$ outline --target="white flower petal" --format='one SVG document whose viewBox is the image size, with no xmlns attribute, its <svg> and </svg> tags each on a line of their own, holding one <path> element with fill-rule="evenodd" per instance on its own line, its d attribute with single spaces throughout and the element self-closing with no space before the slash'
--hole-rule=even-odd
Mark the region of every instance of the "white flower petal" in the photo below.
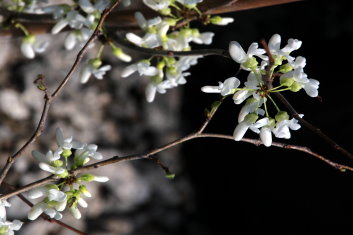
<svg viewBox="0 0 353 235">
<path fill-rule="evenodd" d="M 47 207 L 47 205 L 45 203 L 41 202 L 33 206 L 29 212 L 28 213 L 28 219 L 30 220 L 34 220 L 38 218 L 43 212 Z"/>
<path fill-rule="evenodd" d="M 104 176 L 95 176 L 93 180 L 99 182 L 105 182 L 109 181 L 109 178 Z"/>
<path fill-rule="evenodd" d="M 81 71 L 80 78 L 81 83 L 83 83 L 83 84 L 87 82 L 92 74 L 92 70 L 90 66 L 89 65 L 85 65 Z"/>
<path fill-rule="evenodd" d="M 48 197 L 49 201 L 56 201 L 61 202 L 67 199 L 65 198 L 67 197 L 65 193 L 56 189 L 50 189 L 48 192 Z"/>
<path fill-rule="evenodd" d="M 74 218 L 79 219 L 81 218 L 81 214 L 77 207 L 73 207 L 75 206 L 69 208 L 69 209 L 72 214 L 74 217 Z"/>
<path fill-rule="evenodd" d="M 151 103 L 152 102 L 154 101 L 155 95 L 157 90 L 156 86 L 155 86 L 151 84 L 147 85 L 145 93 L 146 94 L 146 98 L 147 102 Z"/>
<path fill-rule="evenodd" d="M 53 34 L 57 34 L 58 33 L 69 24 L 68 20 L 66 19 L 62 19 L 58 21 L 51 30 L 52 35 Z"/>
<path fill-rule="evenodd" d="M 244 121 L 240 123 L 236 126 L 236 127 L 233 133 L 233 137 L 235 141 L 240 141 L 243 137 L 248 129 L 250 125 L 248 122 Z"/>
<path fill-rule="evenodd" d="M 88 206 L 87 202 L 83 199 L 81 198 L 78 199 L 78 204 L 82 207 L 87 208 Z"/>
<path fill-rule="evenodd" d="M 35 188 L 29 191 L 27 195 L 29 197 L 27 198 L 34 199 L 39 198 L 44 196 L 44 194 L 45 196 L 48 190 L 44 187 L 37 187 L 39 188 Z"/>
<path fill-rule="evenodd" d="M 267 147 L 271 146 L 272 142 L 272 136 L 271 129 L 269 127 L 265 126 L 266 127 L 262 127 L 260 131 L 260 138 L 264 145 Z"/>
<path fill-rule="evenodd" d="M 235 41 L 231 41 L 229 45 L 229 52 L 232 58 L 232 59 L 238 63 L 243 63 L 247 60 L 247 56 L 245 52 L 239 43 Z"/>
<path fill-rule="evenodd" d="M 33 47 L 33 45 L 32 44 L 27 42 L 23 42 L 21 45 L 21 51 L 24 56 L 30 59 L 33 59 L 35 57 L 35 53 Z"/>
</svg>

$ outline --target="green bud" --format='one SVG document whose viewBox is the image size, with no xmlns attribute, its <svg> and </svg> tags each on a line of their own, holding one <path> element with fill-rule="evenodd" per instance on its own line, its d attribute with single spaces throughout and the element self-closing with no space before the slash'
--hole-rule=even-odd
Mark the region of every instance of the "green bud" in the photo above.
<svg viewBox="0 0 353 235">
<path fill-rule="evenodd" d="M 49 184 L 45 186 L 48 190 L 53 189 L 59 190 L 59 187 L 57 185 L 53 184 Z"/>
<path fill-rule="evenodd" d="M 277 122 L 280 122 L 285 120 L 289 120 L 289 116 L 287 112 L 285 111 L 280 111 L 276 114 L 275 119 Z"/>
<path fill-rule="evenodd" d="M 177 23 L 177 19 L 170 18 L 166 18 L 162 21 L 166 22 L 169 26 L 175 26 Z"/>
<path fill-rule="evenodd" d="M 159 11 L 162 15 L 170 15 L 171 13 L 171 9 L 170 8 L 166 8 Z"/>
<path fill-rule="evenodd" d="M 215 16 L 211 18 L 210 21 L 212 24 L 218 24 L 222 22 L 222 17 L 218 16 Z"/>
<path fill-rule="evenodd" d="M 180 30 L 180 34 L 184 37 L 190 37 L 192 34 L 192 30 L 189 28 L 184 29 Z"/>
<path fill-rule="evenodd" d="M 161 62 L 158 62 L 157 66 L 156 66 L 158 70 L 163 70 L 164 66 L 165 68 L 166 63 L 163 61 L 159 61 Z"/>
<path fill-rule="evenodd" d="M 41 83 L 37 85 L 37 88 L 42 91 L 45 91 L 47 89 L 45 85 L 42 83 Z M 0 235 L 1 235 L 1 234 L 0 233 Z"/>
<path fill-rule="evenodd" d="M 98 58 L 92 59 L 88 62 L 92 64 L 91 65 L 95 68 L 99 68 L 102 64 L 102 63 L 101 59 Z"/>
<path fill-rule="evenodd" d="M 168 179 L 174 179 L 176 175 L 174 174 L 167 174 L 164 176 Z"/>
<path fill-rule="evenodd" d="M 156 27 L 148 27 L 147 32 L 151 34 L 157 34 L 157 30 Z"/>
<path fill-rule="evenodd" d="M 191 33 L 193 37 L 198 37 L 200 34 L 199 30 L 196 28 L 192 29 L 191 28 Z"/>
<path fill-rule="evenodd" d="M 83 181 L 90 182 L 94 180 L 95 176 L 90 174 L 85 174 L 79 177 L 79 179 Z"/>
<path fill-rule="evenodd" d="M 282 73 L 286 73 L 294 69 L 293 68 L 289 63 L 286 64 L 284 64 L 280 66 L 279 71 L 280 72 Z"/>
<path fill-rule="evenodd" d="M 247 114 L 244 119 L 244 120 L 248 121 L 246 122 L 255 123 L 257 121 L 258 117 L 258 115 L 254 113 L 249 113 L 251 114 Z"/>
<path fill-rule="evenodd" d="M 250 57 L 247 61 L 242 64 L 242 66 L 244 66 L 246 68 L 251 68 L 249 69 L 253 68 L 257 68 L 255 67 L 259 64 L 258 63 L 255 57 Z"/>
<path fill-rule="evenodd" d="M 70 149 L 66 149 L 61 153 L 61 157 L 62 156 L 66 158 L 70 157 L 72 155 L 72 151 Z"/>
<path fill-rule="evenodd" d="M 54 207 L 59 204 L 57 203 L 59 202 L 52 200 L 54 201 L 49 201 L 49 197 L 46 203 L 49 207 Z"/>
<path fill-rule="evenodd" d="M 290 86 L 290 90 L 293 92 L 297 92 L 302 89 L 302 85 L 296 82 L 292 82 L 294 83 Z"/>
<path fill-rule="evenodd" d="M 34 35 L 30 34 L 27 35 L 23 37 L 23 41 L 30 44 L 34 44 L 36 39 L 36 37 Z"/>
<path fill-rule="evenodd" d="M 278 56 L 274 56 L 274 65 L 277 66 L 282 65 L 282 63 L 285 58 L 286 57 Z"/>
<path fill-rule="evenodd" d="M 79 191 L 83 193 L 86 192 L 88 192 L 87 187 L 84 185 L 80 185 L 79 187 Z"/>
<path fill-rule="evenodd" d="M 166 35 L 160 35 L 160 36 L 162 43 L 169 41 L 168 40 L 168 36 Z"/>
<path fill-rule="evenodd" d="M 9 230 L 9 226 L 6 226 L 4 225 L 0 227 L 0 235 L 7 234 L 8 230 Z"/>
<path fill-rule="evenodd" d="M 273 127 L 275 126 L 275 119 L 271 118 L 269 118 L 269 121 L 268 126 Z"/>
<path fill-rule="evenodd" d="M 176 63 L 176 59 L 173 57 L 164 57 L 164 59 L 167 65 L 170 66 L 175 64 Z"/>
<path fill-rule="evenodd" d="M 151 77 L 151 81 L 155 84 L 159 84 L 160 83 L 163 81 L 163 77 L 162 77 L 158 75 Z"/>
<path fill-rule="evenodd" d="M 245 105 L 249 105 L 256 102 L 257 104 L 258 100 L 252 97 L 253 98 L 248 98 Z"/>
<path fill-rule="evenodd" d="M 63 161 L 60 160 L 56 160 L 51 163 L 53 165 L 51 166 L 57 167 L 61 167 L 63 165 Z"/>
<path fill-rule="evenodd" d="M 67 171 L 66 169 L 65 172 L 61 174 L 56 175 L 61 178 L 65 178 L 69 176 L 69 173 Z"/>
<path fill-rule="evenodd" d="M 168 70 L 168 73 L 172 75 L 176 75 L 177 74 L 177 70 L 176 67 L 172 66 L 174 67 L 168 67 L 167 72 Z"/>
<path fill-rule="evenodd" d="M 280 80 L 280 84 L 288 87 L 291 87 L 295 81 L 294 82 L 293 78 L 283 78 Z"/>
<path fill-rule="evenodd" d="M 118 47 L 114 46 L 113 49 L 113 53 L 116 57 L 120 57 L 123 53 L 122 49 Z"/>
</svg>

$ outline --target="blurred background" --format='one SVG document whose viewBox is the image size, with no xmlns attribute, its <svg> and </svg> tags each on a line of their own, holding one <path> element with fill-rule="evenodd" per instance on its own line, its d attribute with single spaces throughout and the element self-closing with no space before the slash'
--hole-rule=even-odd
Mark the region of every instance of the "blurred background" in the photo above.
<svg viewBox="0 0 353 235">
<path fill-rule="evenodd" d="M 110 181 L 104 184 L 92 183 L 88 185 L 93 197 L 87 200 L 89 205 L 87 209 L 82 209 L 83 219 L 75 220 L 68 212 L 64 217 L 63 221 L 89 234 L 164 235 L 188 234 L 192 235 L 235 234 L 344 234 L 353 232 L 353 174 L 340 172 L 304 153 L 272 147 L 256 147 L 245 143 L 216 139 L 196 139 L 157 155 L 177 175 L 174 180 L 166 179 L 162 170 L 150 161 L 143 160 L 112 165 L 96 169 L 92 174 L 109 176 Z M 220 96 L 201 92 L 200 87 L 214 84 L 236 74 L 238 66 L 234 61 L 222 57 L 212 56 L 199 60 L 199 64 L 191 68 L 187 84 L 171 90 L 163 95 L 158 94 L 152 105 L 146 102 L 144 92 L 147 80 L 136 76 L 121 79 L 120 74 L 126 64 L 117 60 L 109 52 L 103 55 L 104 63 L 111 64 L 113 68 L 102 81 L 91 78 L 86 85 L 79 84 L 77 72 L 60 97 L 53 103 L 45 134 L 15 164 L 6 181 L 19 187 L 48 175 L 38 169 L 38 164 L 31 156 L 30 151 L 36 149 L 44 152 L 55 147 L 55 128 L 62 127 L 66 136 L 72 136 L 83 142 L 97 144 L 105 158 L 144 152 L 191 133 L 204 122 L 204 109 L 210 106 Z M 309 77 L 320 81 L 319 94 L 323 100 L 308 97 L 303 90 L 296 94 L 284 93 L 299 113 L 343 146 L 352 151 L 352 111 L 351 44 L 353 37 L 353 2 L 321 1 L 307 1 L 226 14 L 234 18 L 236 22 L 225 27 L 215 26 L 201 26 L 201 31 L 211 31 L 216 33 L 212 47 L 226 49 L 230 41 L 235 40 L 246 48 L 254 41 L 267 40 L 276 32 L 282 36 L 283 45 L 290 37 L 304 41 L 302 47 L 293 54 L 308 58 L 305 70 Z M 42 35 L 42 40 L 51 40 L 47 53 L 39 55 L 33 60 L 27 60 L 19 52 L 20 38 L 2 37 L 0 59 L 0 158 L 2 166 L 8 155 L 14 152 L 31 134 L 38 120 L 43 103 L 42 95 L 32 83 L 38 74 L 45 74 L 49 88 L 54 87 L 65 75 L 75 58 L 77 51 L 68 52 L 62 47 L 66 32 L 58 36 Z M 290 141 L 277 140 L 291 144 L 304 145 L 332 160 L 351 165 L 352 163 L 306 129 L 292 132 Z M 213 133 L 232 134 L 237 122 L 237 116 L 240 109 L 231 99 L 225 101 L 206 130 Z M 34 222 L 26 223 L 17 234 L 73 234 L 73 232 L 39 219 Z M 13 198 L 7 217 L 25 220 L 29 208 L 17 198 Z M 92 48 L 85 57 L 85 61 L 95 56 L 98 48 Z M 135 60 L 143 58 L 140 54 L 127 50 Z M 242 71 L 238 77 L 244 82 L 247 74 Z M 255 134 L 248 132 L 246 136 L 258 138 Z"/>
</svg>

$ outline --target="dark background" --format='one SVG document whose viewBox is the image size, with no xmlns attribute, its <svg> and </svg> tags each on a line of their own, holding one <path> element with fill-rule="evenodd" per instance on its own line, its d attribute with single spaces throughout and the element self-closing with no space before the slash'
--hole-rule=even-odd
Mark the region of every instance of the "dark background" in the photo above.
<svg viewBox="0 0 353 235">
<path fill-rule="evenodd" d="M 200 139 L 183 144 L 183 159 L 186 166 L 185 174 L 190 176 L 197 197 L 197 212 L 189 216 L 186 228 L 189 234 L 348 234 L 353 232 L 353 173 L 342 173 L 307 154 L 291 150 L 279 149 L 275 147 L 257 147 L 244 143 L 237 143 L 228 140 L 208 139 Z M 228 26 L 206 28 L 216 33 L 212 47 L 227 49 L 230 41 L 236 40 L 246 49 L 254 41 L 267 40 L 275 33 L 282 35 L 282 47 L 290 37 L 304 41 L 302 47 L 292 55 L 306 57 L 307 63 L 305 70 L 309 77 L 320 81 L 319 94 L 323 100 L 308 97 L 304 91 L 296 93 L 284 93 L 299 113 L 305 114 L 304 118 L 314 124 L 348 150 L 353 152 L 352 143 L 352 64 L 350 60 L 352 51 L 353 27 L 353 1 L 308 1 L 239 12 L 227 15 L 235 18 L 235 23 Z M 218 81 L 223 81 L 237 72 L 238 66 L 234 61 L 216 56 L 211 56 L 202 60 L 191 70 L 193 75 L 184 87 L 183 114 L 184 120 L 192 120 L 185 124 L 185 133 L 191 132 L 204 121 L 203 110 L 220 96 L 199 92 L 200 87 L 207 85 L 216 85 Z M 274 139 L 276 141 L 306 146 L 332 160 L 348 164 L 352 163 L 313 133 L 303 127 L 298 131 L 292 131 L 292 137 L 289 141 Z M 237 116 L 240 109 L 230 98 L 222 106 L 206 131 L 231 135 L 237 123 Z M 246 72 L 239 74 L 240 81 L 246 80 Z M 259 138 L 249 131 L 245 136 Z"/>
</svg>

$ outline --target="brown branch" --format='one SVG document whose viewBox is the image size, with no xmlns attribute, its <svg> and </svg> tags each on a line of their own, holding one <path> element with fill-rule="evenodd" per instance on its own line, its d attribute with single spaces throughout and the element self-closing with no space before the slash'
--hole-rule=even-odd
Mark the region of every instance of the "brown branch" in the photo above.
<svg viewBox="0 0 353 235">
<path fill-rule="evenodd" d="M 228 50 L 218 49 L 203 49 L 188 51 L 174 51 L 162 50 L 158 50 L 147 48 L 140 47 L 133 44 L 129 42 L 121 37 L 116 35 L 117 34 L 111 34 L 110 36 L 114 41 L 123 46 L 141 53 L 146 54 L 152 56 L 168 56 L 172 57 L 191 56 L 206 56 L 215 55 L 222 56 L 227 58 L 231 58 L 230 57 Z"/>
<path fill-rule="evenodd" d="M 52 219 L 47 215 L 43 214 L 40 216 L 45 220 L 51 223 L 55 223 L 72 231 L 78 234 L 82 235 L 86 235 L 87 234 L 69 225 L 58 220 Z M 34 204 L 27 199 L 24 195 L 20 193 L 20 194 L 17 195 L 22 201 L 30 207 L 33 207 Z M 12 190 L 16 190 L 17 189 L 16 187 L 5 182 L 4 181 L 2 185 L 3 185 L 8 188 Z"/>
<path fill-rule="evenodd" d="M 45 98 L 45 102 L 40 120 L 35 131 L 30 139 L 13 155 L 9 157 L 5 165 L 0 173 L 0 186 L 3 181 L 11 167 L 17 158 L 40 136 L 44 130 L 44 126 L 48 116 L 49 108 L 51 103 L 57 96 L 62 90 L 71 77 L 73 73 L 77 68 L 81 60 L 89 45 L 97 38 L 101 31 L 102 26 L 104 21 L 111 11 L 119 4 L 121 0 L 118 0 L 108 8 L 103 11 L 100 19 L 95 30 L 84 46 L 78 54 L 74 63 L 66 76 L 54 92 L 49 96 L 46 92 Z"/>
<path fill-rule="evenodd" d="M 147 153 L 143 154 L 139 154 L 122 157 L 116 156 L 106 160 L 92 164 L 70 171 L 70 175 L 75 175 L 104 166 L 118 163 L 126 161 L 138 160 L 143 159 L 148 159 L 152 156 L 158 153 L 180 144 L 188 141 L 193 139 L 202 138 L 219 138 L 223 139 L 234 140 L 233 136 L 220 134 L 204 133 L 200 133 L 196 132 L 194 133 L 155 149 Z M 353 168 L 345 165 L 334 162 L 304 146 L 290 145 L 284 143 L 276 142 L 272 142 L 272 146 L 304 152 L 324 162 L 330 166 L 338 170 L 343 171 L 349 170 L 353 172 Z M 59 180 L 56 176 L 52 175 L 48 177 L 25 186 L 14 191 L 10 193 L 6 194 L 0 196 L 0 200 L 9 198 L 30 190 L 37 187 Z M 244 138 L 240 141 L 252 144 L 258 146 L 262 145 L 262 142 L 258 139 Z"/>
<path fill-rule="evenodd" d="M 293 117 L 296 119 L 307 128 L 311 131 L 316 134 L 322 139 L 329 144 L 335 149 L 340 152 L 351 160 L 353 160 L 353 155 L 347 150 L 338 144 L 332 139 L 324 133 L 318 128 L 313 125 L 307 121 L 301 118 L 298 113 L 285 97 L 279 92 L 277 92 L 273 94 L 277 95 L 276 96 L 288 109 Z"/>
<path fill-rule="evenodd" d="M 231 1 L 227 4 L 215 8 L 211 8 L 211 9 L 205 11 L 205 14 L 218 14 L 234 12 L 245 10 L 249 10 L 259 8 L 283 4 L 295 2 L 302 1 L 304 0 L 239 0 L 237 1 Z"/>
<path fill-rule="evenodd" d="M 271 89 L 273 88 L 272 83 L 272 69 L 274 65 L 274 59 L 271 53 L 265 40 L 261 40 L 261 43 L 266 52 L 266 53 L 269 58 L 269 62 L 265 69 L 266 71 L 266 73 L 263 77 L 262 75 L 262 79 L 264 83 L 265 84 L 267 89 Z"/>
</svg>

